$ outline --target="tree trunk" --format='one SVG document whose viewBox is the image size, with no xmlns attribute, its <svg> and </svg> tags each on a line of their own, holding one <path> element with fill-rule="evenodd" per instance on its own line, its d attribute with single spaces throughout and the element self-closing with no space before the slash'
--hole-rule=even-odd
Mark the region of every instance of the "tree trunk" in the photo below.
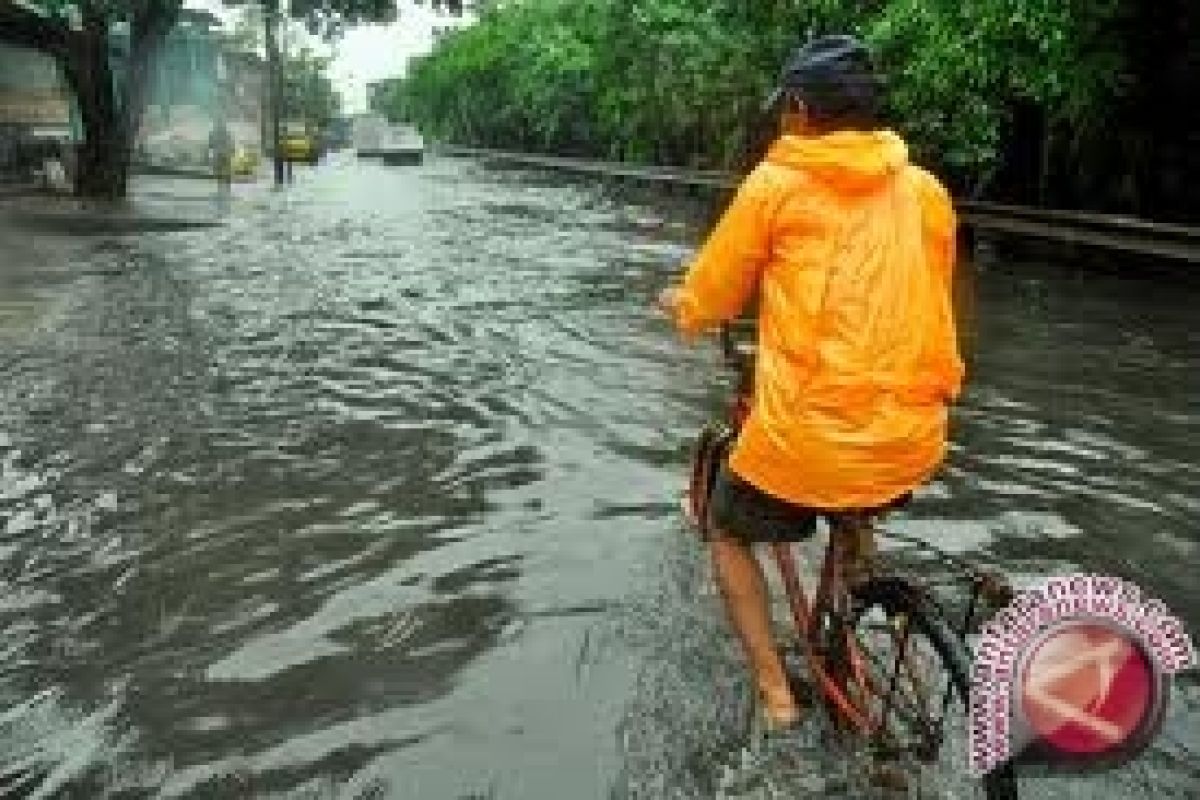
<svg viewBox="0 0 1200 800">
<path fill-rule="evenodd" d="M 76 172 L 76 195 L 90 198 L 117 199 L 125 196 L 127 187 L 129 139 L 118 105 L 108 50 L 107 27 L 96 15 L 85 16 L 83 30 L 73 36 L 66 54 L 60 61 L 68 83 L 76 96 L 83 128 L 83 140 L 78 153 Z"/>
<path fill-rule="evenodd" d="M 1049 189 L 1055 138 L 1054 133 L 1054 124 L 1048 114 L 1043 114 L 1043 133 L 1041 139 L 1039 158 L 1037 194 L 1037 201 L 1039 206 L 1044 208 L 1050 205 Z"/>
<path fill-rule="evenodd" d="M 274 181 L 277 187 L 284 183 L 285 177 L 283 154 L 280 147 L 282 127 L 281 122 L 281 105 L 282 93 L 280 59 L 277 35 L 280 17 L 278 0 L 269 0 L 264 5 L 267 60 L 267 71 L 269 127 L 271 139 L 270 150 L 272 154 Z"/>
</svg>

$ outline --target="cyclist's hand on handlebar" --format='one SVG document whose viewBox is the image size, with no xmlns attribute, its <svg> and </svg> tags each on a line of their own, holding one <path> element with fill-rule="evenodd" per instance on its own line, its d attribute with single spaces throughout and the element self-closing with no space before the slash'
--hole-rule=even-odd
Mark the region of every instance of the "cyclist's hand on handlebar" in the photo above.
<svg viewBox="0 0 1200 800">
<path fill-rule="evenodd" d="M 667 316 L 676 328 L 678 328 L 681 308 L 683 301 L 683 288 L 677 285 L 672 285 L 661 290 L 656 299 L 656 307 Z M 696 338 L 696 333 L 679 330 L 680 334 L 685 342 L 690 343 Z"/>
<path fill-rule="evenodd" d="M 672 285 L 662 289 L 657 298 L 657 307 L 673 319 L 677 318 L 679 306 L 681 301 L 682 289 L 678 286 Z"/>
</svg>

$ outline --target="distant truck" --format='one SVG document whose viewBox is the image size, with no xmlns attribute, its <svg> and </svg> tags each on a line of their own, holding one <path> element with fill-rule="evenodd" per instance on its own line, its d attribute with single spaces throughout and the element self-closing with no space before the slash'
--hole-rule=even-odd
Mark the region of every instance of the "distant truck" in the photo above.
<svg viewBox="0 0 1200 800">
<path fill-rule="evenodd" d="M 376 151 L 385 146 L 389 130 L 389 123 L 382 115 L 372 112 L 357 115 L 352 119 L 350 133 L 353 147 L 361 153 Z"/>
<path fill-rule="evenodd" d="M 322 147 L 326 152 L 340 150 L 350 147 L 352 142 L 352 123 L 347 117 L 335 117 L 329 123 L 322 135 Z"/>
</svg>

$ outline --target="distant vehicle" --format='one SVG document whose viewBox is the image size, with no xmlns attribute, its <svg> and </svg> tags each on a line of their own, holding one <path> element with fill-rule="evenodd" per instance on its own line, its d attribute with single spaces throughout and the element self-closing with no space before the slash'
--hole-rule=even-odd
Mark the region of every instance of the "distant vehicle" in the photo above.
<svg viewBox="0 0 1200 800">
<path fill-rule="evenodd" d="M 283 126 L 283 130 L 281 134 L 280 151 L 285 161 L 305 163 L 314 165 L 319 161 L 320 150 L 316 136 L 311 130 L 307 124 L 301 121 L 286 121 Z"/>
<path fill-rule="evenodd" d="M 234 150 L 231 164 L 233 179 L 238 180 L 247 180 L 255 177 L 259 168 L 260 158 L 257 149 L 239 145 Z"/>
<path fill-rule="evenodd" d="M 360 152 L 370 152 L 377 151 L 385 146 L 385 141 L 388 137 L 389 123 L 383 116 L 377 113 L 364 113 L 353 117 L 350 134 L 353 147 Z"/>
<path fill-rule="evenodd" d="M 322 134 L 323 146 L 324 151 L 342 150 L 351 146 L 352 132 L 351 120 L 344 117 L 334 117 Z"/>
</svg>

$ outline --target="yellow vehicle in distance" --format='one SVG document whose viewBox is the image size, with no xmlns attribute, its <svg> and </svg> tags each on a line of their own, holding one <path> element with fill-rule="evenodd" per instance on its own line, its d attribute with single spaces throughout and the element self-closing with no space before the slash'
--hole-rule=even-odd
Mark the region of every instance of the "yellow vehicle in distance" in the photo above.
<svg viewBox="0 0 1200 800">
<path fill-rule="evenodd" d="M 307 125 L 301 121 L 288 121 L 283 124 L 283 129 L 281 133 L 280 151 L 284 161 L 306 163 L 315 165 L 318 161 L 319 151 L 316 137 Z"/>
<path fill-rule="evenodd" d="M 260 165 L 260 156 L 257 149 L 241 145 L 235 148 L 231 161 L 231 171 L 233 180 L 245 181 L 255 179 Z"/>
</svg>

